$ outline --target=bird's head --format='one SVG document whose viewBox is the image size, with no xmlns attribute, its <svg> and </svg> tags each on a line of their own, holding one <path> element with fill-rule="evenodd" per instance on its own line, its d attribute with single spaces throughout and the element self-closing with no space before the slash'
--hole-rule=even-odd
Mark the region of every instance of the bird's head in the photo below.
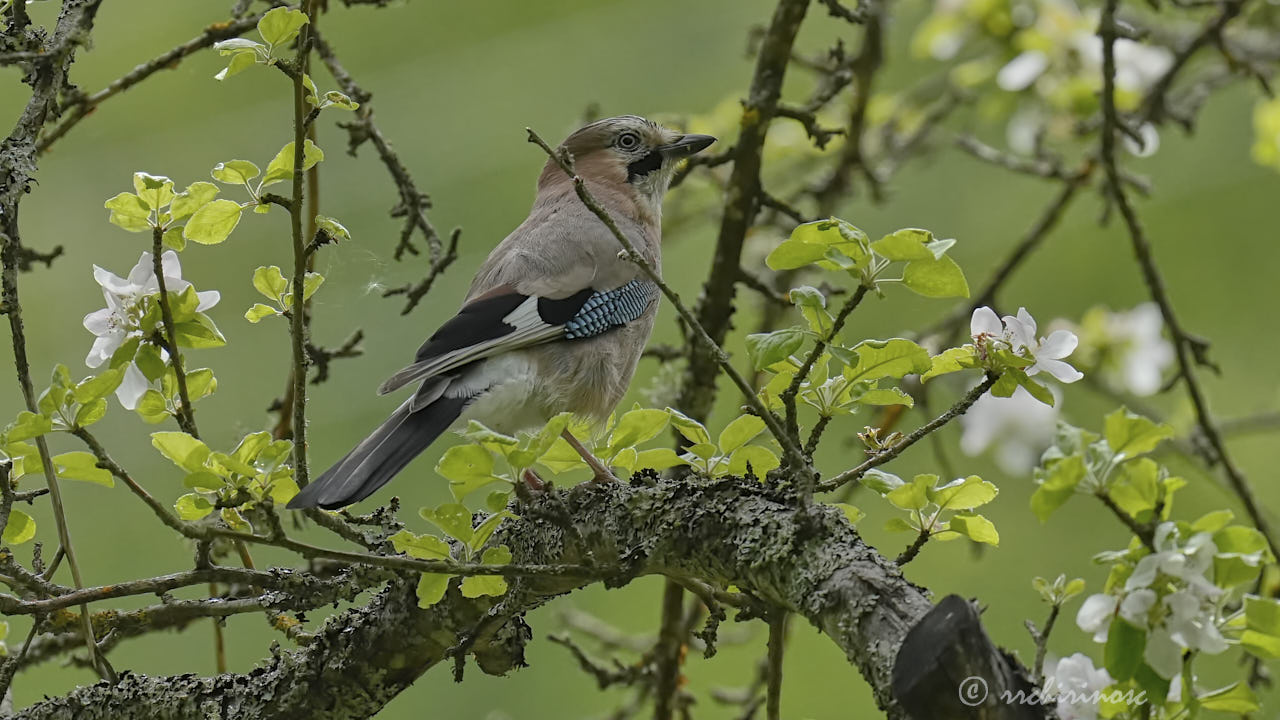
<svg viewBox="0 0 1280 720">
<path fill-rule="evenodd" d="M 600 120 L 587 125 L 572 133 L 561 145 L 573 158 L 576 172 L 585 179 L 611 189 L 628 190 L 643 202 L 655 208 L 659 206 L 680 161 L 697 153 L 714 143 L 716 138 L 707 135 L 681 134 L 638 116 L 625 115 Z M 543 172 L 540 183 L 569 181 L 554 161 L 549 161 Z"/>
</svg>

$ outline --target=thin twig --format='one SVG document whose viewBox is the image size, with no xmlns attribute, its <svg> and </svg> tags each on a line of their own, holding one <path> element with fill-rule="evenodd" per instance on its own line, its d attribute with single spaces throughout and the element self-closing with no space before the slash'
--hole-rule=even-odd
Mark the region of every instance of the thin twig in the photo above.
<svg viewBox="0 0 1280 720">
<path fill-rule="evenodd" d="M 1173 341 L 1180 377 L 1194 408 L 1198 426 L 1221 464 L 1231 486 L 1257 529 L 1264 535 L 1272 552 L 1280 556 L 1280 544 L 1251 485 L 1230 454 L 1208 406 L 1208 402 L 1197 375 L 1197 365 L 1204 362 L 1205 342 L 1186 333 L 1175 312 L 1162 275 L 1154 259 L 1151 245 L 1126 192 L 1116 156 L 1116 136 L 1121 127 L 1115 102 L 1115 44 L 1117 36 L 1115 16 L 1119 0 L 1107 0 L 1104 5 L 1099 31 L 1103 52 L 1103 85 L 1102 99 L 1103 121 L 1100 158 L 1106 172 L 1108 183 L 1108 195 L 1120 212 L 1128 231 L 1134 253 L 1153 301 L 1157 304 Z"/>
<path fill-rule="evenodd" d="M 817 490 L 823 492 L 834 490 L 849 482 L 859 479 L 869 470 L 884 464 L 895 458 L 918 441 L 964 413 L 986 393 L 996 381 L 998 377 L 989 375 L 985 380 L 974 387 L 953 406 L 935 418 L 906 436 L 893 446 L 878 453 L 856 467 L 841 473 L 830 480 L 819 483 Z"/>
</svg>

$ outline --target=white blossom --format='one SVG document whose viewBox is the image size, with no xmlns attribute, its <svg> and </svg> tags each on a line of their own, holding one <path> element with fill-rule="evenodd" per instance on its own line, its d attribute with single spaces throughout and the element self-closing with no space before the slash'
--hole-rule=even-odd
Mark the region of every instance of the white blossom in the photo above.
<svg viewBox="0 0 1280 720">
<path fill-rule="evenodd" d="M 1073 383 L 1083 378 L 1083 374 L 1062 360 L 1070 355 L 1078 345 L 1078 337 L 1068 330 L 1055 330 L 1046 338 L 1036 338 L 1037 325 L 1035 320 L 1025 308 L 1019 308 L 1017 316 L 1004 316 L 1003 321 L 1012 338 L 1013 350 L 1019 354 L 1035 358 L 1035 363 L 1026 369 L 1027 376 L 1033 376 L 1041 372 L 1047 372 L 1058 380 L 1064 383 Z"/>
<path fill-rule="evenodd" d="M 1018 55 L 1000 69 L 996 77 L 996 83 L 1003 90 L 1014 92 L 1020 91 L 1028 87 L 1048 68 L 1050 61 L 1048 56 L 1040 50 L 1029 50 Z"/>
<path fill-rule="evenodd" d="M 143 311 L 142 299 L 159 291 L 159 281 L 154 273 L 153 256 L 150 252 L 143 252 L 138 262 L 130 271 L 127 277 L 122 278 L 96 265 L 92 267 L 95 280 L 101 287 L 107 307 L 88 314 L 83 319 L 83 326 L 96 336 L 85 362 L 89 368 L 101 367 L 128 339 L 139 335 Z M 147 379 L 134 364 L 130 363 L 125 369 L 124 379 L 116 392 L 117 398 L 126 409 L 134 409 L 138 400 L 149 386 Z M 185 291 L 191 284 L 182 278 L 180 261 L 175 251 L 165 251 L 160 258 L 167 292 L 179 293 Z M 203 311 L 216 305 L 220 299 L 219 291 L 196 292 L 198 302 L 197 311 Z"/>
<path fill-rule="evenodd" d="M 1228 648 L 1219 626 L 1221 619 L 1217 603 L 1223 592 L 1208 579 L 1217 549 L 1209 533 L 1198 533 L 1181 543 L 1174 523 L 1166 522 L 1158 525 L 1153 539 L 1154 551 L 1144 556 L 1137 562 L 1118 595 L 1096 594 L 1086 599 L 1076 617 L 1077 624 L 1082 630 L 1092 633 L 1095 641 L 1104 642 L 1112 619 L 1116 614 L 1148 633 L 1143 656 L 1148 665 L 1164 678 L 1170 678 L 1180 671 L 1183 652 L 1188 649 L 1218 655 Z"/>
<path fill-rule="evenodd" d="M 1036 338 L 1037 323 L 1025 308 L 1019 308 L 1016 316 L 1005 316 L 1001 321 L 990 307 L 980 307 L 975 309 L 971 317 L 971 334 L 976 344 L 982 347 L 990 347 L 992 342 L 1006 345 L 1016 354 L 1034 361 L 1025 371 L 1029 377 L 1044 371 L 1063 383 L 1074 383 L 1084 375 L 1063 360 L 1075 350 L 1079 341 L 1073 332 L 1063 329 L 1055 330 L 1046 337 Z"/>
<path fill-rule="evenodd" d="M 1105 669 L 1095 667 L 1091 659 L 1082 653 L 1077 653 L 1051 663 L 1046 663 L 1046 674 L 1050 679 L 1049 684 L 1058 700 L 1056 707 L 1059 720 L 1097 720 L 1101 695 L 1114 682 Z"/>
<path fill-rule="evenodd" d="M 1175 361 L 1174 347 L 1163 335 L 1164 325 L 1162 316 L 1156 303 L 1149 302 L 1141 304 L 1126 312 L 1111 313 L 1107 316 L 1105 325 L 1108 341 L 1119 348 L 1119 364 L 1118 375 L 1125 388 L 1136 395 L 1149 396 L 1162 388 L 1164 371 Z"/>
<path fill-rule="evenodd" d="M 960 445 L 962 451 L 971 456 L 979 455 L 994 444 L 996 448 L 996 461 L 1003 470 L 1012 475 L 1026 474 L 1034 467 L 1041 453 L 1051 444 L 1056 432 L 1059 413 L 1058 409 L 1041 403 L 1022 387 L 1018 387 L 1010 397 L 1004 398 L 984 394 L 960 419 L 963 429 Z"/>
</svg>

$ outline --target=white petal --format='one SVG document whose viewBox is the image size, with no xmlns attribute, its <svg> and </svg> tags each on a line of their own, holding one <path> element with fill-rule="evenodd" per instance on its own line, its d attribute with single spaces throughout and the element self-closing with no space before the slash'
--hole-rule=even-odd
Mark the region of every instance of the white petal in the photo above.
<svg viewBox="0 0 1280 720">
<path fill-rule="evenodd" d="M 1027 375 L 1034 375 L 1042 371 L 1046 372 L 1061 382 L 1068 384 L 1073 383 L 1083 378 L 1084 374 L 1064 361 L 1045 358 L 1047 359 L 1039 359 L 1027 369 Z"/>
<path fill-rule="evenodd" d="M 1086 632 L 1095 632 L 1108 626 L 1116 610 L 1117 604 L 1117 597 L 1103 594 L 1095 594 L 1086 599 L 1078 611 L 1076 621 L 1077 625 Z"/>
<path fill-rule="evenodd" d="M 1156 601 L 1156 593 L 1148 588 L 1144 588 L 1127 595 L 1120 605 L 1119 612 L 1124 619 L 1141 628 L 1147 626 L 1149 611 Z"/>
<path fill-rule="evenodd" d="M 149 387 L 149 382 L 135 364 L 131 363 L 126 366 L 122 382 L 116 391 L 116 395 L 123 408 L 134 411 L 139 400 Z"/>
<path fill-rule="evenodd" d="M 1001 89 L 1012 92 L 1016 92 L 1026 89 L 1047 69 L 1049 62 L 1048 58 L 1043 52 L 1036 50 L 1030 50 L 1022 53 L 1010 61 L 1000 69 L 996 77 L 996 83 Z"/>
<path fill-rule="evenodd" d="M 176 252 L 172 250 L 168 250 L 163 253 L 161 257 L 162 269 L 166 279 L 172 278 L 177 279 L 182 279 L 182 271 L 180 261 Z"/>
<path fill-rule="evenodd" d="M 215 290 L 197 292 L 199 303 L 197 307 L 197 311 L 203 311 L 213 307 L 220 301 L 220 292 Z"/>
<path fill-rule="evenodd" d="M 1033 336 L 1036 334 L 1037 324 L 1035 320 L 1027 310 L 1025 307 L 1020 307 L 1017 313 L 1017 318 L 1022 324 L 1028 328 L 1028 332 Z"/>
<path fill-rule="evenodd" d="M 1078 347 L 1078 339 L 1075 334 L 1067 330 L 1055 330 L 1044 339 L 1036 353 L 1037 358 L 1061 359 L 1067 357 Z"/>
<path fill-rule="evenodd" d="M 85 361 L 86 365 L 91 368 L 97 368 L 110 358 L 123 342 L 125 336 L 123 332 L 113 332 L 96 337 L 89 353 Z"/>
<path fill-rule="evenodd" d="M 96 282 L 108 293 L 115 296 L 118 296 L 131 294 L 131 288 L 128 281 L 96 265 L 93 265 L 93 275 Z"/>
<path fill-rule="evenodd" d="M 1000 320 L 996 313 L 989 307 L 983 306 L 975 309 L 972 314 L 971 319 L 971 335 L 975 337 L 985 334 L 996 336 L 1001 335 L 1003 330 Z"/>
<path fill-rule="evenodd" d="M 1161 628 L 1152 630 L 1148 635 L 1144 653 L 1144 660 L 1157 674 L 1166 679 L 1171 678 L 1179 672 L 1181 668 L 1182 649 L 1174 642 L 1167 631 Z"/>
<path fill-rule="evenodd" d="M 1020 317 L 1008 316 L 1003 316 L 1004 326 L 1011 337 L 1014 349 L 1018 351 L 1028 348 L 1034 348 L 1036 344 L 1034 320 L 1029 326 Z"/>
<path fill-rule="evenodd" d="M 109 331 L 112 326 L 115 315 L 109 308 L 104 308 L 88 314 L 83 317 L 83 325 L 85 329 L 94 334 L 99 336 L 104 334 Z"/>
<path fill-rule="evenodd" d="M 1133 572 L 1127 580 L 1125 586 L 1126 591 L 1131 591 L 1148 587 L 1154 582 L 1158 572 L 1160 557 L 1158 552 L 1146 556 L 1140 559 Z"/>
<path fill-rule="evenodd" d="M 128 279 L 129 283 L 135 288 L 144 288 L 150 283 L 155 283 L 153 263 L 153 255 L 149 252 L 143 252 L 138 262 L 130 272 Z"/>
</svg>

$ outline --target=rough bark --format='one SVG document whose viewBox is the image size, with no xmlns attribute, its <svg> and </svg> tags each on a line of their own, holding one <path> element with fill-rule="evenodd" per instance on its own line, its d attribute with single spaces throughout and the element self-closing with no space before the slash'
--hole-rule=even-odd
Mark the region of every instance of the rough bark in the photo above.
<svg viewBox="0 0 1280 720">
<path fill-rule="evenodd" d="M 719 585 L 735 585 L 764 602 L 797 613 L 828 635 L 866 678 L 889 718 L 907 717 L 891 693 L 894 661 L 906 635 L 932 609 L 924 591 L 904 579 L 894 565 L 865 544 L 840 512 L 820 505 L 801 510 L 793 498 L 753 480 L 726 479 L 707 483 L 649 480 L 607 486 L 588 482 L 560 494 L 564 504 L 544 500 L 517 509 L 521 517 L 502 528 L 495 541 L 511 546 L 515 562 L 590 562 L 603 569 L 602 580 L 613 587 L 655 573 Z M 584 584 L 581 580 L 530 578 L 516 580 L 503 598 L 465 599 L 454 585 L 441 603 L 427 610 L 416 608 L 415 578 L 407 576 L 393 582 L 364 606 L 340 614 L 326 622 L 309 645 L 293 652 L 277 652 L 249 673 L 202 677 L 191 675 L 152 677 L 126 673 L 118 685 L 99 683 L 29 707 L 16 716 L 23 719 L 70 718 L 86 720 L 144 717 L 156 720 L 235 717 L 240 720 L 301 717 L 328 719 L 369 717 L 427 670 L 454 654 L 451 648 L 467 647 L 483 671 L 499 675 L 524 665 L 524 645 L 531 636 L 522 614 Z"/>
</svg>

